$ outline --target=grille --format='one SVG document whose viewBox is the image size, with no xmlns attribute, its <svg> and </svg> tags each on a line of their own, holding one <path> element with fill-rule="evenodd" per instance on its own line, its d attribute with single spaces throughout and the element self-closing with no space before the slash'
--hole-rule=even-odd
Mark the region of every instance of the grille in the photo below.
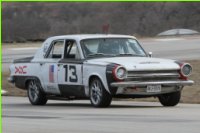
<svg viewBox="0 0 200 133">
<path fill-rule="evenodd" d="M 128 71 L 127 77 L 126 81 L 149 81 L 164 80 L 170 80 L 179 79 L 180 76 L 178 71 L 176 70 L 155 70 L 153 71 Z"/>
</svg>

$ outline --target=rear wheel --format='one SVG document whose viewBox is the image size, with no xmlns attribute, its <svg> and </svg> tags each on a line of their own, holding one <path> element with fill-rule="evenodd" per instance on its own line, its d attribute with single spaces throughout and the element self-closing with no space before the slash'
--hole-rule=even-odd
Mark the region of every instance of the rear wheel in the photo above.
<svg viewBox="0 0 200 133">
<path fill-rule="evenodd" d="M 164 94 L 158 97 L 160 102 L 163 106 L 174 106 L 178 104 L 180 100 L 181 96 L 181 92 L 179 91 L 177 92 L 170 93 L 168 94 Z"/>
<path fill-rule="evenodd" d="M 47 101 L 46 95 L 41 91 L 41 85 L 34 80 L 32 80 L 28 82 L 27 89 L 28 90 L 27 93 L 29 100 L 32 105 L 45 105 Z"/>
<path fill-rule="evenodd" d="M 105 89 L 105 88 L 102 83 L 100 79 L 96 78 L 92 79 L 92 80 L 90 84 L 90 98 L 91 104 L 95 107 L 107 107 L 111 104 L 112 98 L 112 97 Z"/>
</svg>

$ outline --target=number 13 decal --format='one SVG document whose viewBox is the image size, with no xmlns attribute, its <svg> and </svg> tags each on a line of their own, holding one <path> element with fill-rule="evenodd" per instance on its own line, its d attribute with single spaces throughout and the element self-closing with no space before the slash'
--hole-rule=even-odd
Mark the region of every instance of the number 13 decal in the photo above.
<svg viewBox="0 0 200 133">
<path fill-rule="evenodd" d="M 77 82 L 78 80 L 76 69 L 76 66 L 70 65 L 69 66 L 67 65 L 62 66 L 65 68 L 65 81 L 67 82 L 69 78 L 69 82 Z"/>
</svg>

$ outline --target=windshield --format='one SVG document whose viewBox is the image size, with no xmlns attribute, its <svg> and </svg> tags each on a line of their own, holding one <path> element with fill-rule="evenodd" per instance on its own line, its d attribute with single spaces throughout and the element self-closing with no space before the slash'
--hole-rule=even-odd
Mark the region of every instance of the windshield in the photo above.
<svg viewBox="0 0 200 133">
<path fill-rule="evenodd" d="M 146 54 L 144 51 L 135 39 L 125 38 L 99 38 L 97 39 L 86 39 L 81 41 L 81 46 L 85 57 L 87 58 L 100 56 L 141 56 L 146 56 Z"/>
</svg>

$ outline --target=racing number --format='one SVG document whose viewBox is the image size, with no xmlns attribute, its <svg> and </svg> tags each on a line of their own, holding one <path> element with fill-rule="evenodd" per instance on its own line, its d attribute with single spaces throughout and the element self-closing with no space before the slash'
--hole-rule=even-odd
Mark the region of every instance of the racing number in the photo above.
<svg viewBox="0 0 200 133">
<path fill-rule="evenodd" d="M 71 69 L 71 76 L 69 76 L 69 81 L 72 82 L 77 82 L 77 80 L 76 67 L 75 66 L 71 66 L 70 64 L 69 69 L 70 71 Z"/>
<path fill-rule="evenodd" d="M 65 68 L 65 80 L 67 83 L 69 77 L 69 82 L 77 82 L 78 80 L 76 72 L 77 73 L 76 71 L 76 67 L 72 65 L 69 65 L 69 69 L 68 70 L 68 65 L 66 65 L 62 66 Z M 71 73 L 68 73 L 69 72 Z"/>
<path fill-rule="evenodd" d="M 64 65 L 63 67 L 65 68 L 65 80 L 67 83 L 68 79 L 68 65 Z"/>
</svg>

